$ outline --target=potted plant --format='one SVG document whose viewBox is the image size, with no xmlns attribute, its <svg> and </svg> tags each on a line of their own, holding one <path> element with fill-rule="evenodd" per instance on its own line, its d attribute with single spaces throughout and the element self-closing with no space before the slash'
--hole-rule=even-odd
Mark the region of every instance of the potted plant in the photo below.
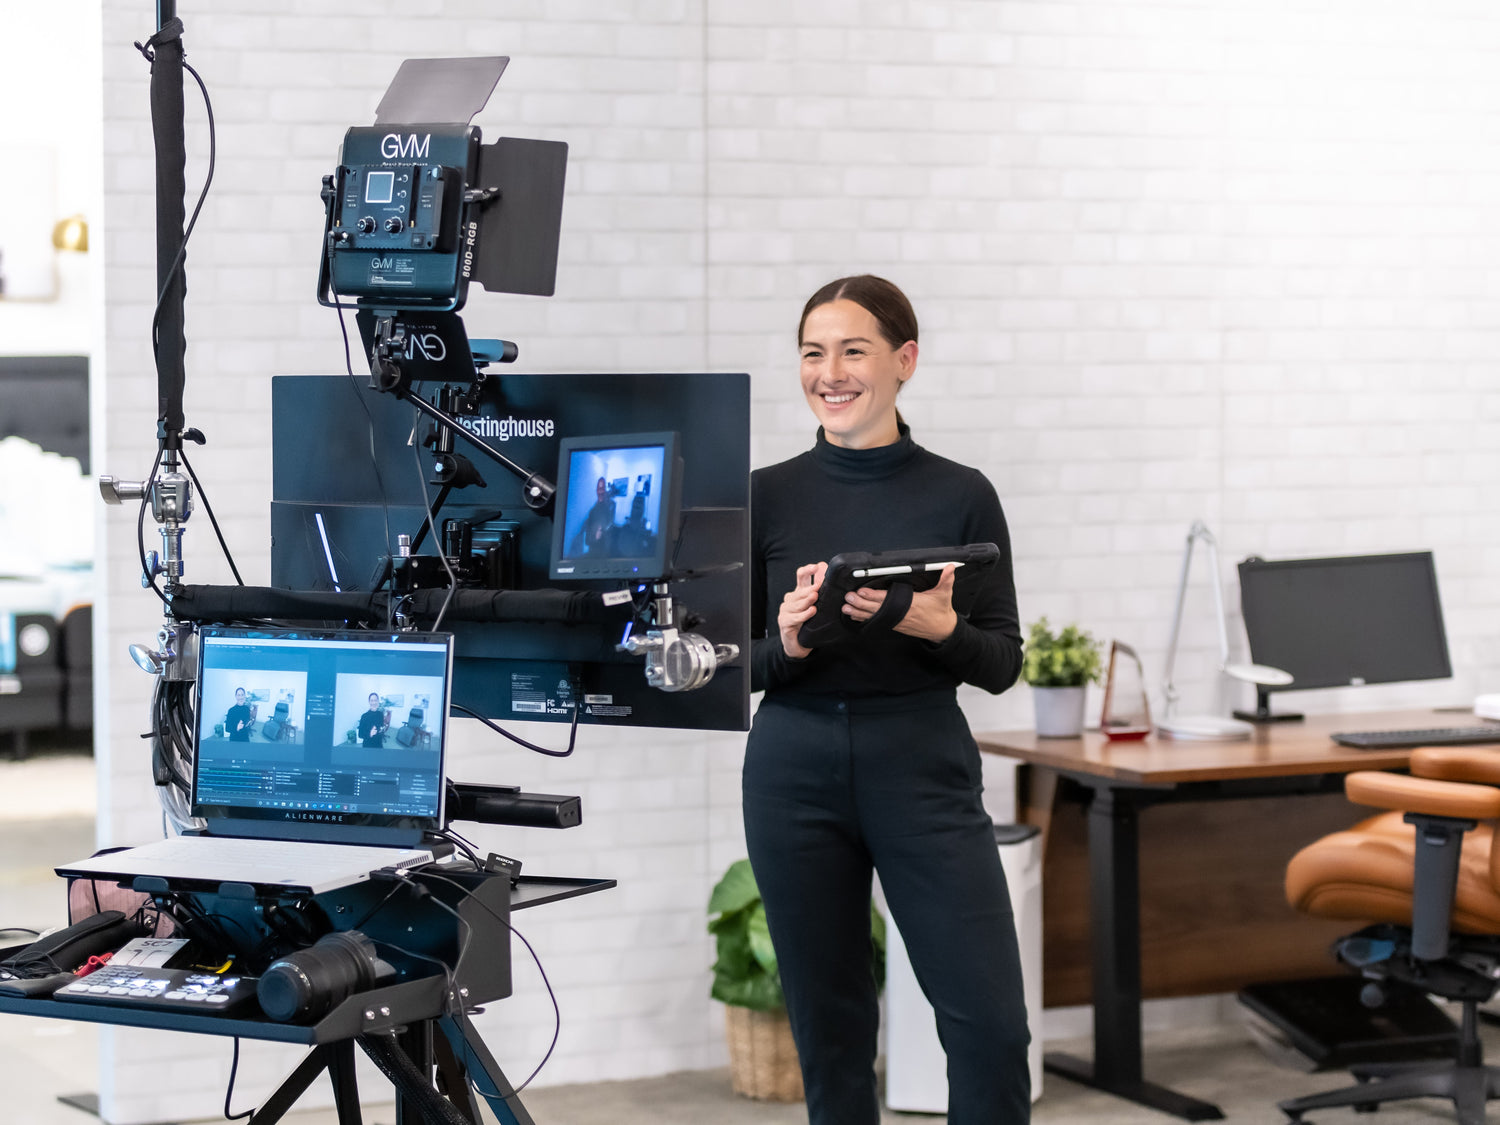
<svg viewBox="0 0 1500 1125">
<path fill-rule="evenodd" d="M 1077 737 L 1082 733 L 1086 684 L 1099 681 L 1101 668 L 1100 646 L 1091 636 L 1074 625 L 1069 625 L 1054 634 L 1044 616 L 1030 627 L 1024 653 L 1022 676 L 1033 689 L 1037 734 L 1042 737 Z"/>
<path fill-rule="evenodd" d="M 733 1092 L 761 1100 L 796 1102 L 804 1098 L 800 1067 L 785 1007 L 776 954 L 771 941 L 763 903 L 748 858 L 732 863 L 712 892 L 708 906 L 708 930 L 715 935 L 717 951 L 711 996 L 725 1004 Z M 871 928 L 877 986 L 883 988 L 885 963 L 885 923 L 871 902 Z"/>
</svg>

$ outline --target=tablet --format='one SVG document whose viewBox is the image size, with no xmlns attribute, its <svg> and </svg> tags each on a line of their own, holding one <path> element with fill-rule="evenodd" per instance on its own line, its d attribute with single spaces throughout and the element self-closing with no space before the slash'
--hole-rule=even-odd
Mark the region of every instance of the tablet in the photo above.
<svg viewBox="0 0 1500 1125">
<path fill-rule="evenodd" d="M 860 623 L 842 612 L 846 594 L 862 587 L 885 589 L 900 584 L 921 592 L 937 585 L 945 565 L 956 564 L 953 605 L 961 616 L 970 610 L 985 577 L 1001 556 L 997 544 L 986 542 L 961 546 L 870 552 L 843 552 L 831 558 L 818 598 L 816 613 L 798 629 L 798 643 L 813 649 L 853 638 L 879 617 Z"/>
</svg>

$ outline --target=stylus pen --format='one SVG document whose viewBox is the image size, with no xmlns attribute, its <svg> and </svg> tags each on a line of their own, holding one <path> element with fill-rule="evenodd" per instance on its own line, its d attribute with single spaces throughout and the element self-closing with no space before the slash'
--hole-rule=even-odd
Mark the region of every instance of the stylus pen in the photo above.
<svg viewBox="0 0 1500 1125">
<path fill-rule="evenodd" d="M 854 570 L 851 575 L 856 578 L 877 577 L 913 573 L 919 570 L 926 571 L 940 570 L 947 566 L 962 567 L 965 563 L 956 561 L 948 562 L 931 562 L 923 564 L 882 567 Z"/>
</svg>

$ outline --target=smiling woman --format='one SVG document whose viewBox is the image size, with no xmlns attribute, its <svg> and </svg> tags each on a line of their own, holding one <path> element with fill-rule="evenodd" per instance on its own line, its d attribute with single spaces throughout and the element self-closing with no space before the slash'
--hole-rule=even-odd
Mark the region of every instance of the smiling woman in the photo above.
<svg viewBox="0 0 1500 1125">
<path fill-rule="evenodd" d="M 777 956 L 813 1125 L 875 1125 L 879 1117 L 874 1068 L 879 1014 L 871 963 L 868 903 L 875 870 L 937 1019 L 948 1062 L 951 1125 L 1029 1119 L 1027 1027 L 1013 917 L 991 825 L 981 802 L 979 754 L 955 698 L 960 682 L 998 693 L 1014 683 L 1022 661 L 1007 527 L 995 490 L 981 473 L 917 447 L 895 406 L 900 389 L 914 373 L 918 355 L 916 315 L 899 287 L 869 274 L 831 282 L 809 299 L 799 325 L 800 383 L 820 427 L 813 450 L 752 475 L 752 689 L 765 691 L 747 743 L 743 787 L 747 843 Z M 842 552 L 956 547 L 980 542 L 997 544 L 1001 553 L 965 616 L 954 611 L 952 565 L 935 587 L 898 598 L 868 587 L 846 593 L 842 611 L 860 626 L 834 641 L 802 645 L 798 630 L 814 613 L 829 559 Z"/>
<path fill-rule="evenodd" d="M 798 330 L 802 388 L 831 445 L 854 449 L 888 445 L 898 440 L 901 416 L 894 406 L 897 394 L 914 372 L 918 356 L 917 320 L 902 291 L 882 280 L 866 275 L 830 283 L 809 300 Z"/>
</svg>

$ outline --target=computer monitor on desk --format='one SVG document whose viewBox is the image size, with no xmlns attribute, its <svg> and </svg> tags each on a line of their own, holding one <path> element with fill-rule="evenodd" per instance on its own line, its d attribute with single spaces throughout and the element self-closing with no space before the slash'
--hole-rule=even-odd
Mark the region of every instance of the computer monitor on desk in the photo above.
<svg viewBox="0 0 1500 1125">
<path fill-rule="evenodd" d="M 1452 675 L 1432 552 L 1267 561 L 1252 557 L 1239 564 L 1242 612 L 1253 661 L 1287 670 L 1294 680 L 1284 688 L 1259 687 L 1257 711 L 1235 715 L 1255 722 L 1297 718 L 1301 715 L 1271 713 L 1269 692 L 1446 678 Z"/>
</svg>

